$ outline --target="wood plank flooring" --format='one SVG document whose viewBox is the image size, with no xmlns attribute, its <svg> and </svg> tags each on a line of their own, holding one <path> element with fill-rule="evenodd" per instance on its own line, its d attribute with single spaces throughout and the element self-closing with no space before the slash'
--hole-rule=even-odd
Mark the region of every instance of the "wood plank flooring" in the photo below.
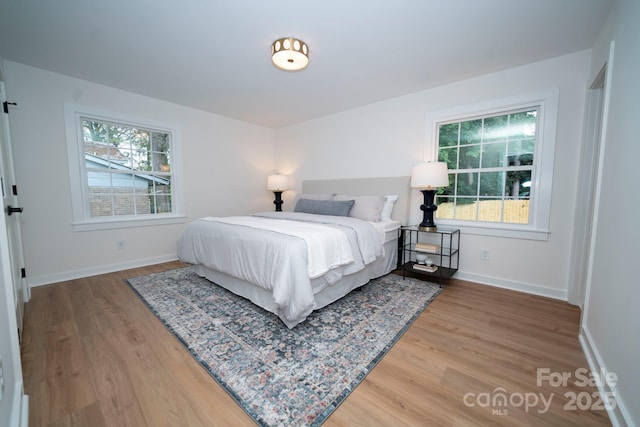
<svg viewBox="0 0 640 427">
<path fill-rule="evenodd" d="M 573 377 L 577 368 L 588 368 L 578 340 L 579 309 L 563 302 L 452 279 L 394 347 L 326 422 L 325 426 L 468 426 L 493 425 L 518 426 L 604 426 L 611 425 L 604 410 L 568 410 L 566 393 L 593 393 L 596 389 L 577 386 Z M 26 309 L 22 351 L 25 391 L 30 396 L 30 426 L 77 426 L 81 427 L 122 426 L 249 426 L 255 423 L 190 355 L 129 288 L 124 279 L 183 266 L 178 261 L 34 288 Z M 537 387 L 537 368 L 548 368 L 551 373 L 571 373 L 572 377 L 565 386 L 552 387 L 547 380 Z M 526 409 L 523 398 L 533 403 L 534 396 L 551 402 L 548 411 L 542 401 Z M 502 392 L 510 400 L 505 407 L 491 402 Z"/>
</svg>

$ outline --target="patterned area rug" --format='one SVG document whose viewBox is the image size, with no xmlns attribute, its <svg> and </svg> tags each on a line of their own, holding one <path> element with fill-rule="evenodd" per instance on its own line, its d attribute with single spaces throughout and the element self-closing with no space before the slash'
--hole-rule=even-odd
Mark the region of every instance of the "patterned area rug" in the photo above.
<svg viewBox="0 0 640 427">
<path fill-rule="evenodd" d="M 390 349 L 422 311 L 440 293 L 440 286 L 392 274 L 374 280 L 336 302 L 311 314 L 307 320 L 290 330 L 274 315 L 197 275 L 188 267 L 127 280 L 130 285 L 164 324 L 177 336 L 196 359 L 228 392 L 260 426 L 320 426 Z"/>
</svg>

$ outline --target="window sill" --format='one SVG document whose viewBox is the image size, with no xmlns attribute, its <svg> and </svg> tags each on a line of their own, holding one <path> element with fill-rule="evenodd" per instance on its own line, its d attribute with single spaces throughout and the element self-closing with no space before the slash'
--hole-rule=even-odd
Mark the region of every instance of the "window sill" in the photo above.
<svg viewBox="0 0 640 427">
<path fill-rule="evenodd" d="M 551 231 L 547 229 L 539 229 L 528 227 L 522 227 L 502 225 L 478 224 L 479 223 L 467 224 L 453 221 L 439 220 L 435 219 L 438 225 L 460 229 L 461 233 L 475 235 L 508 238 L 543 241 L 547 241 Z"/>
<path fill-rule="evenodd" d="M 156 218 L 151 218 L 147 217 L 143 218 L 134 218 L 130 217 L 114 219 L 112 218 L 107 219 L 91 220 L 80 222 L 76 222 L 72 224 L 74 232 L 90 231 L 139 227 L 165 225 L 172 224 L 185 223 L 188 218 L 184 215 L 163 215 Z"/>
</svg>

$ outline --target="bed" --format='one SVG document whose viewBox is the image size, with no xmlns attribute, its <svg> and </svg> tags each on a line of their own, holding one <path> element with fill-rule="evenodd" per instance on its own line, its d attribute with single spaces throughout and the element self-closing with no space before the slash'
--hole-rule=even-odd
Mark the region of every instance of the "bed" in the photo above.
<svg viewBox="0 0 640 427">
<path fill-rule="evenodd" d="M 196 273 L 277 315 L 287 327 L 292 328 L 305 320 L 310 313 L 335 301 L 374 278 L 385 275 L 396 268 L 398 230 L 401 224 L 406 224 L 409 195 L 409 177 L 404 177 L 303 181 L 302 190 L 283 212 L 259 212 L 250 215 L 220 218 L 208 217 L 195 220 L 187 226 L 178 241 L 178 256 L 180 260 L 194 265 Z"/>
</svg>

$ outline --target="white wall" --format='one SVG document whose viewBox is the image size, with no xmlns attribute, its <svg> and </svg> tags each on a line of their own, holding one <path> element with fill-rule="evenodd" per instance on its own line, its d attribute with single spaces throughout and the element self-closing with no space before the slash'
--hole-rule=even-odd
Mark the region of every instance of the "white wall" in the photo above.
<svg viewBox="0 0 640 427">
<path fill-rule="evenodd" d="M 462 235 L 460 269 L 459 276 L 481 282 L 518 289 L 566 300 L 571 235 L 577 180 L 578 151 L 580 146 L 586 82 L 589 74 L 590 50 L 575 53 L 393 99 L 296 125 L 276 130 L 276 165 L 279 172 L 292 174 L 293 191 L 299 191 L 303 179 L 311 179 L 389 176 L 408 176 L 413 166 L 424 159 L 426 119 L 427 113 L 555 88 L 559 88 L 559 107 L 551 219 L 551 232 L 548 241 L 539 241 L 468 235 Z M 480 248 L 491 250 L 491 261 L 480 261 Z M 291 203 L 292 191 L 285 195 L 285 204 Z M 420 212 L 414 208 L 416 218 L 420 217 Z M 425 150 L 432 150 L 431 141 Z"/>
<path fill-rule="evenodd" d="M 29 283 L 35 285 L 173 259 L 176 255 L 176 240 L 185 224 L 97 231 L 73 232 L 71 225 L 72 218 L 63 103 L 68 102 L 167 123 L 178 128 L 182 136 L 184 166 L 185 204 L 188 221 L 201 216 L 239 214 L 259 210 L 272 209 L 272 194 L 266 190 L 266 177 L 273 172 L 274 157 L 273 130 L 151 98 L 4 60 L 5 75 L 9 99 L 19 104 L 10 114 L 18 187 L 24 210 L 22 217 L 25 259 Z M 118 251 L 116 243 L 121 240 L 126 241 L 126 249 Z"/>
<path fill-rule="evenodd" d="M 638 329 L 640 325 L 640 289 L 636 262 L 640 252 L 640 230 L 638 226 L 638 213 L 640 209 L 640 193 L 638 189 L 638 163 L 640 159 L 638 120 L 640 93 L 640 25 L 640 3 L 636 0 L 625 0 L 617 2 L 595 46 L 591 71 L 592 78 L 602 68 L 609 54 L 610 41 L 615 41 L 609 96 L 609 111 L 605 112 L 606 128 L 603 140 L 604 148 L 599 199 L 595 221 L 592 270 L 588 285 L 582 321 L 582 338 L 587 353 L 595 367 L 617 375 L 617 386 L 607 389 L 615 394 L 617 406 L 611 417 L 617 425 L 640 425 L 640 407 L 637 403 L 640 392 L 640 333 Z"/>
</svg>

